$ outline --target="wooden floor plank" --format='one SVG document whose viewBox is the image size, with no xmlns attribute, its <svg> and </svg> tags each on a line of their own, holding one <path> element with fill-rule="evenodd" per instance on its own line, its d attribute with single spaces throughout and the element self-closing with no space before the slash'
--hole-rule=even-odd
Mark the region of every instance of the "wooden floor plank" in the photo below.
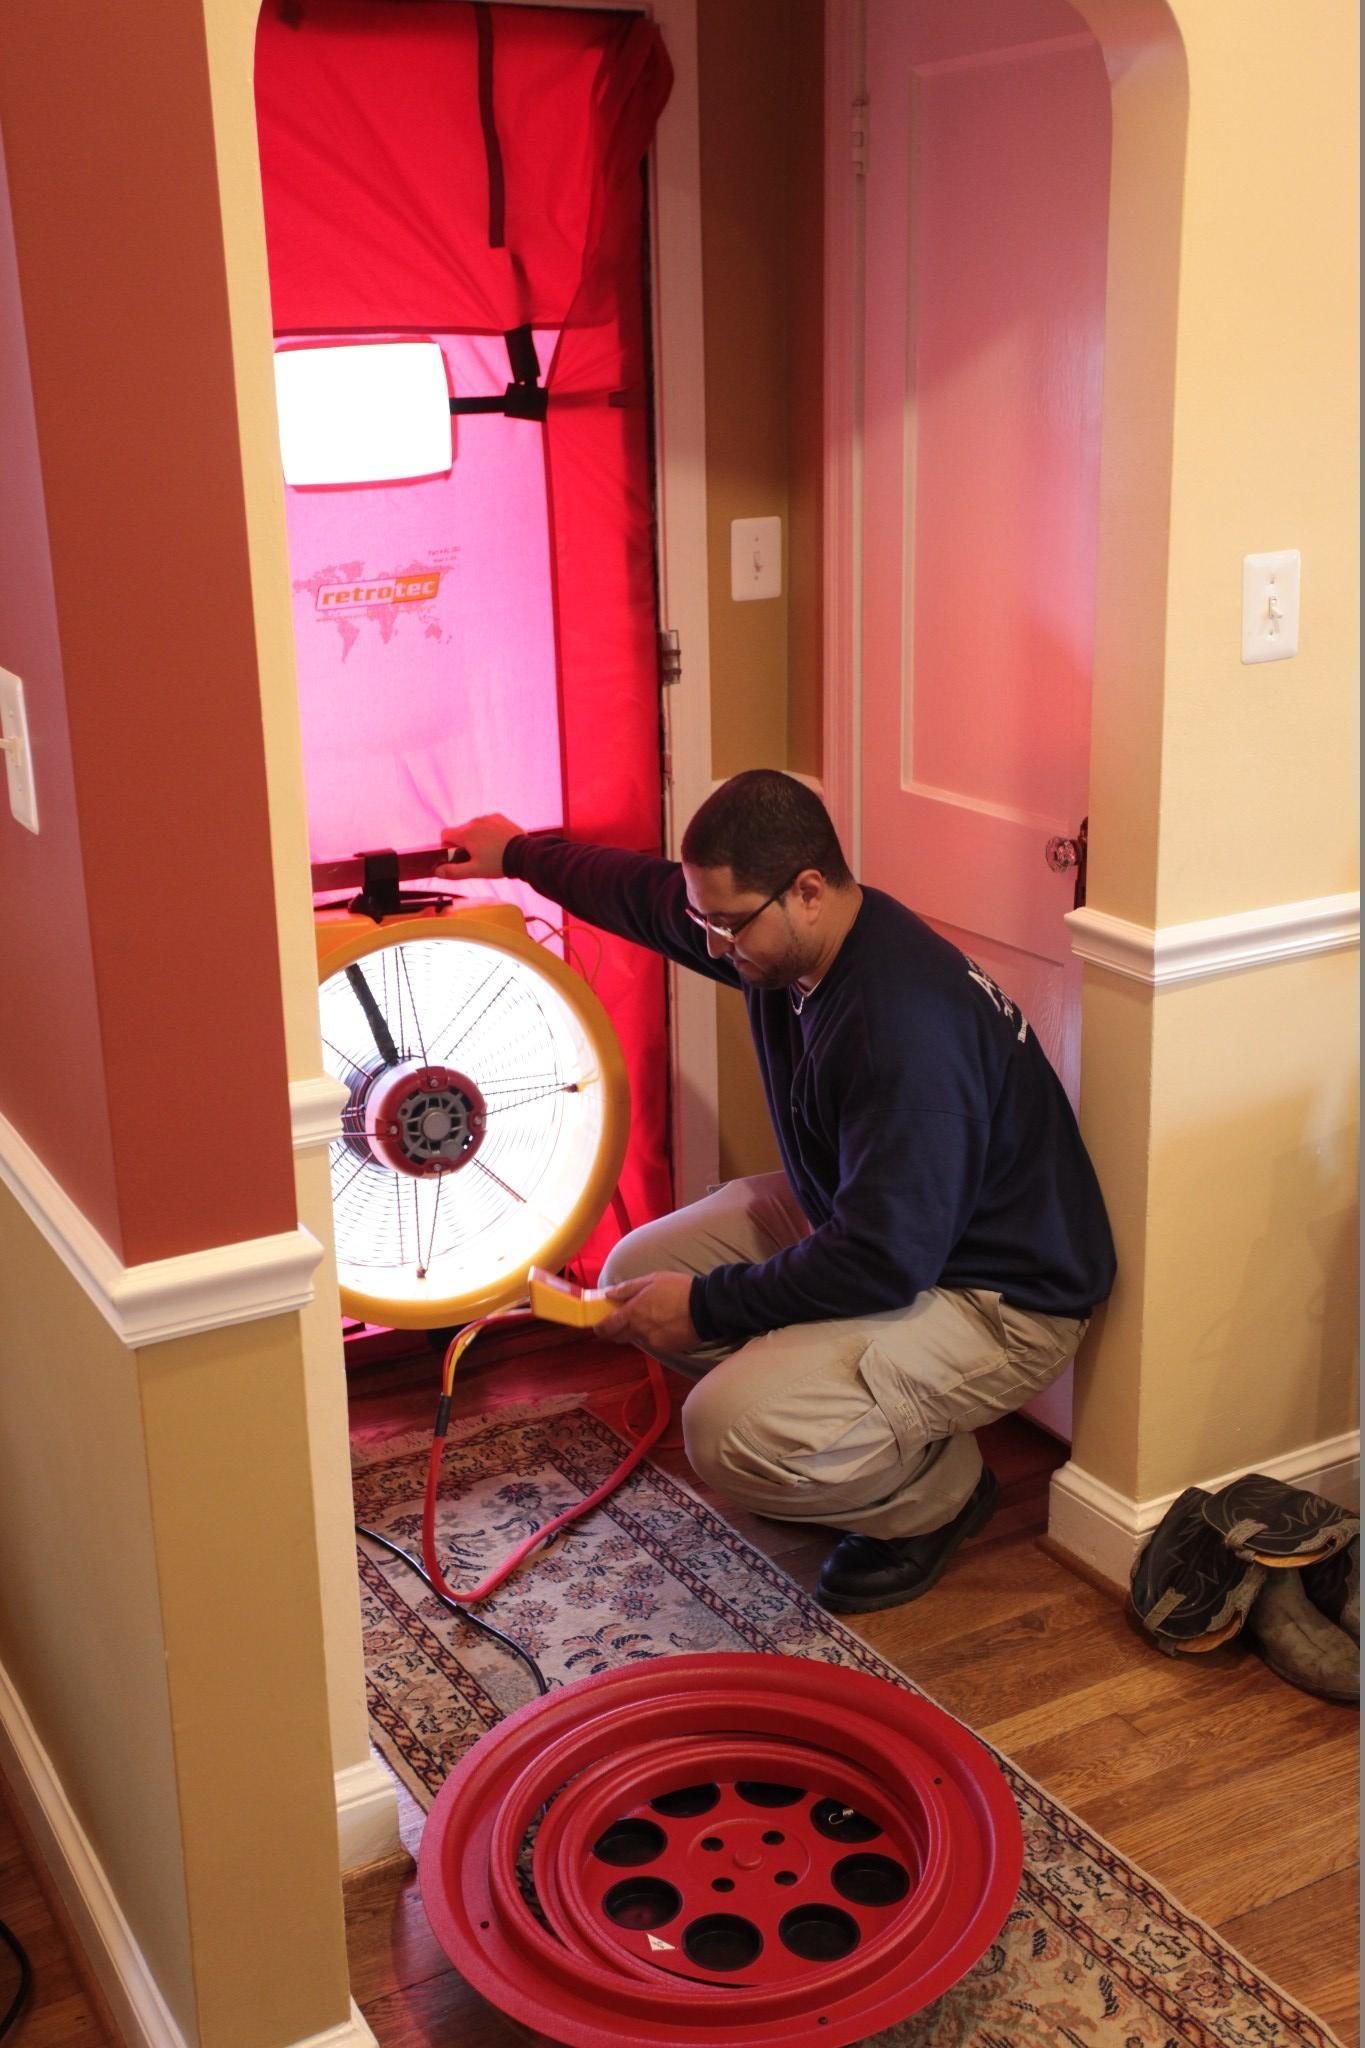
<svg viewBox="0 0 1365 2048">
<path fill-rule="evenodd" d="M 72 1945 L 58 1919 L 54 1901 L 49 1895 L 51 1878 L 40 1876 L 36 1849 L 19 1818 L 11 1789 L 0 1779 L 0 1918 L 9 1926 L 27 1953 L 33 1977 L 29 1995 L 12 2037 L 16 2048 L 113 2048 L 113 2039 L 93 1995 L 84 1986 Z M 18 1970 L 7 1948 L 0 1947 L 0 2010 L 7 2006 L 18 1983 Z"/>
<path fill-rule="evenodd" d="M 1315 1716 L 1298 1711 L 1302 1696 L 1285 1687 L 1285 1699 L 1255 1700 L 1261 1722 L 1248 1744 L 1245 1732 L 1248 1700 L 1253 1696 L 1254 1673 L 1248 1673 L 1247 1685 L 1226 1698 L 1218 1688 L 1200 1712 L 1167 1722 L 1158 1733 L 1140 1734 L 1121 1694 L 1111 1715 L 1086 1725 L 1083 1752 L 1078 1750 L 1074 1725 L 1037 1744 L 1014 1744 L 1009 1752 L 1017 1764 L 1077 1810 L 1130 1793 L 1150 1811 L 1176 1797 L 1183 1802 L 1211 1780 L 1226 1797 L 1229 1767 L 1236 1773 L 1239 1758 L 1249 1751 L 1262 1755 L 1264 1740 L 1278 1736 L 1288 1747 L 1316 1730 Z"/>
<path fill-rule="evenodd" d="M 917 1640 L 914 1622 L 893 1623 L 891 1616 L 911 1610 L 892 1610 L 890 1615 L 866 1617 L 859 1629 L 876 1649 L 947 1709 L 977 1728 L 1022 1710 L 1050 1692 L 1086 1681 L 1092 1683 L 1125 1668 L 1134 1651 L 1121 1617 L 1112 1613 L 1082 1586 L 1071 1592 L 1049 1587 L 1034 1604 L 994 1625 L 977 1627 L 971 1579 L 964 1564 L 963 1575 L 937 1589 L 943 1600 L 953 1599 L 959 1618 L 958 1633 L 942 1635 L 930 1645 Z"/>
<path fill-rule="evenodd" d="M 980 1732 L 1016 1762 L 1053 1742 L 1071 1746 L 1082 1733 L 1088 1741 L 1092 1729 L 1117 1714 L 1126 1719 L 1145 1702 L 1159 1698 L 1168 1681 L 1158 1665 L 1149 1664 L 1136 1671 L 1127 1666 L 1099 1680 L 1049 1692 L 1017 1712 L 985 1723 Z"/>
<path fill-rule="evenodd" d="M 1197 1785 L 1169 1789 L 1153 1778 L 1088 1801 L 1082 1817 L 1170 1888 L 1198 1915 L 1217 1926 L 1358 1862 L 1358 1827 L 1354 1807 L 1359 1759 L 1354 1745 L 1314 1739 L 1311 1719 L 1301 1722 L 1301 1747 L 1290 1755 L 1261 1746 L 1259 1737 L 1210 1757 L 1197 1766 Z"/>
<path fill-rule="evenodd" d="M 384 1995 L 396 1984 L 417 1984 L 449 1967 L 423 1911 L 411 1868 L 398 1874 L 385 1865 L 379 1872 L 348 1881 L 345 1888 L 347 1934 L 352 1996 L 360 2005 Z"/>
<path fill-rule="evenodd" d="M 1360 1957 L 1356 1923 L 1359 1900 L 1359 1869 L 1353 1865 L 1225 1923 L 1220 1931 L 1234 1948 L 1283 1987 L 1296 1975 L 1311 1974 L 1317 1989 L 1311 2003 L 1318 2016 L 1345 2040 L 1359 2035 Z"/>
<path fill-rule="evenodd" d="M 525 2048 L 532 2037 L 506 2020 L 461 1983 L 450 1970 L 441 1976 L 429 1978 L 416 1985 L 399 1987 L 360 2008 L 381 2048 Z"/>
</svg>

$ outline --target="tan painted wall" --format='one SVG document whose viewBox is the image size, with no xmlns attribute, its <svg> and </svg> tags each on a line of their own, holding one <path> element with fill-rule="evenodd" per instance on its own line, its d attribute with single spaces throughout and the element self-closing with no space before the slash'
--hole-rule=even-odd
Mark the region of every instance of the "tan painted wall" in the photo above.
<svg viewBox="0 0 1365 2048">
<path fill-rule="evenodd" d="M 202 2048 L 276 2048 L 344 2021 L 349 2007 L 335 1847 L 335 1810 L 324 1691 L 314 1520 L 297 1319 L 285 1316 L 129 1353 L 114 1335 L 12 1197 L 0 1189 L 0 1351 L 5 1373 L 4 1425 L 0 1430 L 0 1552 L 5 1558 L 5 1600 L 0 1606 L 0 1659 L 167 2002 L 188 2040 Z"/>
<path fill-rule="evenodd" d="M 1357 633 L 1356 292 L 1357 10 L 1345 0 L 1296 11 L 1291 26 L 1267 0 L 1075 1 L 1105 43 L 1115 100 L 1115 152 L 1092 787 L 1091 907 L 1152 928 L 1292 902 L 1356 888 Z M 1120 1283 L 1078 1369 L 1074 1456 L 1086 1471 L 1139 1502 L 1348 1432 L 1357 1426 L 1355 1298 L 1356 953 L 1281 964 L 1160 992 L 1087 969 L 1081 1119 L 1109 1199 L 1120 1251 Z M 1292 546 L 1303 550 L 1302 651 L 1287 663 L 1243 667 L 1239 656 L 1242 555 Z M 1265 251 L 1285 251 L 1285 289 L 1267 290 Z M 1273 91 L 1264 66 L 1274 36 Z"/>
<path fill-rule="evenodd" d="M 291 1081 L 309 1080 L 323 1073 L 304 781 L 282 480 L 279 465 L 273 370 L 273 337 L 256 137 L 253 77 L 257 0 L 205 0 L 204 15 L 223 241 L 267 778 L 270 842 L 287 1067 Z M 338 1770 L 363 1762 L 370 1754 L 360 1642 L 359 1592 L 353 1561 L 353 1520 L 344 1364 L 337 1316 L 330 1180 L 325 1150 L 296 1159 L 298 1217 L 326 1248 L 313 1302 L 300 1318 L 309 1398 L 333 1763 Z"/>
<path fill-rule="evenodd" d="M 819 0 L 698 0 L 698 34 L 707 444 L 707 505 L 713 772 L 717 780 L 754 765 L 819 775 L 821 759 L 822 509 L 822 347 L 823 15 Z M 717 991 L 721 1177 L 775 1169 L 779 1163 L 739 995 Z M 783 518 L 784 573 L 781 599 L 736 603 L 730 596 L 730 525 L 735 518 L 775 515 Z"/>
<path fill-rule="evenodd" d="M 335 1810 L 303 1359 L 297 1317 L 280 1317 L 148 1348 L 138 1362 L 165 1634 L 200 2035 L 203 2048 L 281 2048 L 348 2019 L 349 1993 L 336 1849 Z"/>
<path fill-rule="evenodd" d="M 1155 1116 L 1147 1270 L 1162 1279 L 1147 1307 L 1137 1494 L 1149 1499 L 1184 1484 L 1193 1452 L 1197 1472 L 1249 1469 L 1282 1451 L 1333 1438 L 1359 1422 L 1356 1325 L 1358 1277 L 1358 957 L 1343 952 L 1173 989 L 1158 999 L 1155 1022 Z"/>
<path fill-rule="evenodd" d="M 1345 951 L 1171 988 L 1154 1000 L 1139 984 L 1096 973 L 1086 997 L 1087 1136 L 1113 1215 L 1121 1221 L 1122 1282 L 1087 1348 L 1077 1380 L 1075 1440 L 1078 1462 L 1130 1499 L 1146 1501 L 1358 1428 L 1358 956 Z"/>
<path fill-rule="evenodd" d="M 125 1349 L 7 1190 L 0 1187 L 0 1364 L 4 1388 L 0 1440 L 0 1555 L 5 1559 L 0 1618 L 0 1662 L 20 1697 L 170 2006 L 194 2040 L 192 1958 L 179 1818 L 166 1636 L 158 1589 L 157 1551 L 136 1358 Z"/>
<path fill-rule="evenodd" d="M 329 1154 L 325 1147 L 302 1153 L 296 1163 L 300 1221 L 324 1245 L 324 1257 L 315 1274 L 314 1297 L 299 1317 L 309 1413 L 309 1440 L 327 1678 L 331 1763 L 335 1773 L 366 1762 L 371 1756 L 362 1649 L 359 1586 L 355 1563 L 354 1517 L 346 1375 L 338 1312 Z"/>
<path fill-rule="evenodd" d="M 1183 209 L 1171 506 L 1158 920 L 1161 925 L 1347 890 L 1357 885 L 1358 623 L 1358 9 L 1354 0 L 1317 0 L 1287 17 L 1273 0 L 1174 0 L 1189 70 L 1189 127 Z M 1240 659 L 1241 559 L 1247 553 L 1286 548 L 1303 551 L 1302 651 L 1290 662 L 1244 667 Z M 1283 268 L 1280 289 L 1269 285 L 1266 255 Z"/>
</svg>

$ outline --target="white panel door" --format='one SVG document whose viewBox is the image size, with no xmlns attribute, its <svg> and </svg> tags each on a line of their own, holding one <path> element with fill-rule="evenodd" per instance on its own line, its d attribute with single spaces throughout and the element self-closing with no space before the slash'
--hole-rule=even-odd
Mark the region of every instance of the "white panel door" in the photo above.
<svg viewBox="0 0 1365 2048">
<path fill-rule="evenodd" d="M 865 214 L 863 548 L 862 877 L 904 899 L 974 958 L 1021 1006 L 1075 1102 L 1079 1083 L 1079 975 L 1062 918 L 1073 905 L 1073 878 L 1046 865 L 1048 839 L 1075 836 L 1086 809 L 1100 433 L 1110 101 L 1100 50 L 1064 1 L 867 0 L 868 153 Z M 1033 1411 L 1058 1434 L 1070 1436 L 1070 1374 Z"/>
</svg>

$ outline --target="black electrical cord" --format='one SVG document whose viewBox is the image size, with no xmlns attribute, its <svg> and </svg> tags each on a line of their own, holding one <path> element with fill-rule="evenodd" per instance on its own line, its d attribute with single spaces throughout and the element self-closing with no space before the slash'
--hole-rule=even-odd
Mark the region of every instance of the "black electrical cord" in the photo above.
<svg viewBox="0 0 1365 2048">
<path fill-rule="evenodd" d="M 508 1648 L 526 1665 L 541 1695 L 548 1693 L 550 1687 L 539 1666 L 527 1651 L 502 1631 L 473 1614 L 466 1608 L 450 1600 L 435 1587 L 420 1561 L 410 1553 L 383 1535 L 357 1522 L 354 1526 L 357 1534 L 377 1543 L 409 1566 L 447 1610 L 474 1628 Z"/>
<path fill-rule="evenodd" d="M 0 1920 L 0 1938 L 12 1952 L 19 1966 L 20 1976 L 18 1987 L 8 2009 L 0 2020 L 0 2041 L 12 2031 L 28 1996 L 32 1981 L 32 1971 L 27 1954 L 8 1926 Z"/>
</svg>

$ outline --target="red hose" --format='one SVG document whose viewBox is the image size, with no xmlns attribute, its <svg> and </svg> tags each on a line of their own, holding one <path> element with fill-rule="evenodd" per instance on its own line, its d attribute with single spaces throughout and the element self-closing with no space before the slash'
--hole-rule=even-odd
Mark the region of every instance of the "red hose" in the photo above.
<svg viewBox="0 0 1365 2048">
<path fill-rule="evenodd" d="M 524 1539 L 476 1588 L 460 1592 L 448 1585 L 441 1571 L 436 1552 L 435 1529 L 438 1481 L 448 1419 L 451 1388 L 459 1357 L 480 1330 L 497 1324 L 531 1319 L 528 1310 L 515 1310 L 482 1319 L 464 1329 L 454 1341 L 447 1354 L 442 1396 L 429 1461 L 422 1527 L 423 1563 L 434 1586 L 447 1599 L 467 1606 L 481 1601 L 512 1574 L 531 1552 L 608 1497 L 629 1475 L 661 1437 L 669 1420 L 670 1402 L 661 1367 L 653 1357 L 643 1353 L 654 1396 L 654 1419 L 614 1472 L 594 1492 Z"/>
</svg>

